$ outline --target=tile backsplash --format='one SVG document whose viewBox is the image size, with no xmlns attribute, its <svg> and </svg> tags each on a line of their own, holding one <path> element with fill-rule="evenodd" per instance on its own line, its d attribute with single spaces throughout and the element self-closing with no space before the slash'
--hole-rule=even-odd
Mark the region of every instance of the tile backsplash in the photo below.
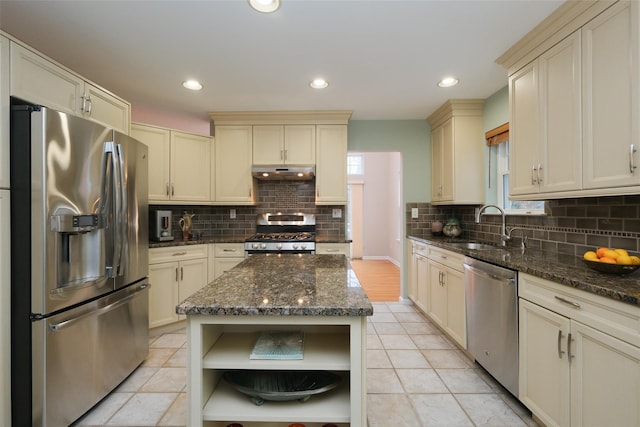
<svg viewBox="0 0 640 427">
<path fill-rule="evenodd" d="M 181 239 L 181 232 L 177 222 L 185 211 L 195 214 L 193 218 L 193 233 L 200 233 L 204 237 L 218 237 L 243 238 L 255 233 L 256 227 L 256 216 L 261 213 L 274 212 L 296 212 L 311 213 L 316 215 L 317 229 L 317 237 L 322 238 L 345 238 L 345 206 L 315 206 L 315 181 L 286 181 L 258 181 L 257 206 L 250 206 L 162 205 L 149 205 L 150 212 L 157 209 L 171 210 L 173 215 L 173 234 L 176 239 Z M 342 218 L 332 218 L 332 212 L 335 207 L 343 209 Z M 236 218 L 232 220 L 230 213 L 231 209 L 235 210 Z"/>
<path fill-rule="evenodd" d="M 512 244 L 520 245 L 522 232 L 528 236 L 527 247 L 580 256 L 587 250 L 602 246 L 627 249 L 636 253 L 640 252 L 640 195 L 616 196 L 551 200 L 545 202 L 545 215 L 507 215 L 506 226 L 523 228 L 514 232 Z M 475 209 L 480 206 L 435 206 L 428 203 L 406 203 L 407 235 L 424 236 L 430 234 L 432 221 L 441 220 L 444 224 L 449 217 L 459 218 L 463 231 L 462 237 L 478 241 L 499 243 L 500 237 L 501 219 L 499 215 L 483 215 L 480 225 L 475 223 Z M 411 219 L 411 208 L 418 208 L 418 219 Z"/>
</svg>

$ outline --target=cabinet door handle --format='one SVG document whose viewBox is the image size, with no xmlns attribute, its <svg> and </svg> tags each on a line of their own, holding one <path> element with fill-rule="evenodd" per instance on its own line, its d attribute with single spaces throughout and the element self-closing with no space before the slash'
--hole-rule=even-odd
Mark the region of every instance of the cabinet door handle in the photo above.
<svg viewBox="0 0 640 427">
<path fill-rule="evenodd" d="M 630 173 L 633 174 L 636 168 L 634 160 L 634 153 L 638 151 L 637 150 L 634 145 L 635 144 L 630 144 L 629 151 L 629 165 Z"/>
<path fill-rule="evenodd" d="M 281 149 L 280 152 L 280 160 L 284 160 L 284 150 Z"/>
<path fill-rule="evenodd" d="M 562 336 L 563 338 L 562 332 L 560 329 L 558 332 L 557 342 L 558 356 L 561 360 L 563 353 L 564 355 L 564 351 L 562 351 L 561 346 Z"/>
<path fill-rule="evenodd" d="M 90 116 L 92 112 L 92 100 L 90 95 L 89 94 L 87 101 L 88 99 L 88 107 L 87 112 Z"/>
<path fill-rule="evenodd" d="M 171 184 L 171 195 L 172 197 L 175 193 L 174 184 Z"/>
<path fill-rule="evenodd" d="M 576 308 L 580 308 L 581 307 L 580 304 L 576 303 L 577 302 L 570 301 L 562 297 L 556 296 L 555 295 L 555 299 L 572 306 Z"/>
<path fill-rule="evenodd" d="M 183 267 L 180 267 L 180 280 L 182 281 L 184 278 L 184 274 Z"/>
<path fill-rule="evenodd" d="M 84 93 L 81 97 L 82 101 L 81 111 L 84 113 L 85 111 L 86 113 L 86 107 L 87 99 L 85 94 Z"/>
<path fill-rule="evenodd" d="M 531 173 L 531 184 L 534 185 L 536 184 L 535 177 L 535 173 L 536 169 L 534 164 L 532 164 Z"/>
<path fill-rule="evenodd" d="M 166 186 L 166 195 L 169 196 L 169 183 L 167 183 Z"/>
<path fill-rule="evenodd" d="M 179 275 L 178 268 L 177 266 L 175 270 L 176 274 L 176 279 L 175 279 L 177 283 L 179 280 Z"/>
<path fill-rule="evenodd" d="M 288 159 L 288 151 L 286 148 L 284 151 L 284 160 L 287 161 Z"/>
<path fill-rule="evenodd" d="M 571 349 L 572 335 L 571 333 L 568 334 L 567 343 L 567 347 L 568 361 L 571 362 L 571 359 L 575 357 L 573 354 L 572 356 Z"/>
</svg>

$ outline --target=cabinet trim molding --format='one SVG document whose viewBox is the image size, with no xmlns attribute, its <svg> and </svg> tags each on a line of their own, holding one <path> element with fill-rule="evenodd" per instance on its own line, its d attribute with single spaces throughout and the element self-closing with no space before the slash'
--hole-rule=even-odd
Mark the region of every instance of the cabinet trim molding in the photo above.
<svg viewBox="0 0 640 427">
<path fill-rule="evenodd" d="M 210 112 L 209 114 L 215 126 L 224 125 L 253 125 L 276 124 L 280 125 L 293 124 L 348 124 L 352 114 L 351 110 L 305 110 L 301 111 L 243 111 L 221 112 Z"/>
</svg>

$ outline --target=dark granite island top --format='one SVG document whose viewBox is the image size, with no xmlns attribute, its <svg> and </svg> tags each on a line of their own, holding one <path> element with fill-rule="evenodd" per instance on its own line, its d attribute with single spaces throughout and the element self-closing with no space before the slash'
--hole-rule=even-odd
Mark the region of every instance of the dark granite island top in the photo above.
<svg viewBox="0 0 640 427">
<path fill-rule="evenodd" d="M 318 316 L 369 316 L 373 314 L 373 308 L 366 294 L 360 284 L 345 255 L 280 254 L 257 254 L 248 258 L 204 288 L 184 300 L 176 309 L 178 314 L 193 315 L 219 315 Z"/>
</svg>

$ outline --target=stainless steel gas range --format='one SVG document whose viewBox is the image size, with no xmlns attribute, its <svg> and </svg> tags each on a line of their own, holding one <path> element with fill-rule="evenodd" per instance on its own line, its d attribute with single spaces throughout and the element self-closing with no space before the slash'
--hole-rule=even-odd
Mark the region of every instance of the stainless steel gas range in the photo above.
<svg viewBox="0 0 640 427">
<path fill-rule="evenodd" d="M 288 253 L 292 254 L 315 253 L 315 238 L 316 226 L 315 215 L 302 213 L 266 213 L 257 215 L 256 228 L 256 234 L 250 237 L 245 240 L 245 251 L 246 255 L 250 255 L 258 253 Z"/>
</svg>

